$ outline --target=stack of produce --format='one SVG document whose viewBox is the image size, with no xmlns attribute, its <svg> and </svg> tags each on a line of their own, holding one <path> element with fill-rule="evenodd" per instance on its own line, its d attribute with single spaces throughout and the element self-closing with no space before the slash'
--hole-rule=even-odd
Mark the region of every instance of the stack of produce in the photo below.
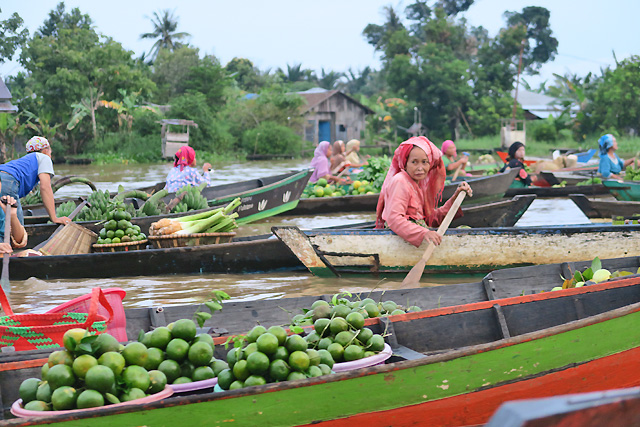
<svg viewBox="0 0 640 427">
<path fill-rule="evenodd" d="M 108 191 L 102 191 L 98 190 L 91 193 L 88 197 L 88 206 L 86 206 L 78 213 L 77 220 L 82 221 L 91 221 L 110 220 L 109 215 L 115 209 L 116 205 L 127 211 L 132 217 L 137 215 L 135 209 L 132 204 L 125 204 L 121 202 L 127 197 L 136 197 L 145 200 L 149 197 L 146 193 L 136 190 L 120 193 L 112 200 Z"/>
<path fill-rule="evenodd" d="M 134 400 L 162 391 L 167 383 L 167 376 L 157 368 L 158 354 L 150 352 L 145 345 L 136 342 L 123 346 L 110 334 L 90 335 L 83 329 L 76 328 L 65 332 L 63 339 L 65 350 L 56 351 L 50 354 L 47 362 L 42 367 L 42 379 L 30 378 L 22 382 L 19 391 L 25 409 L 37 411 L 83 409 Z"/>
<path fill-rule="evenodd" d="M 591 285 L 617 278 L 634 274 L 640 274 L 640 268 L 634 273 L 627 271 L 616 271 L 612 273 L 608 270 L 603 268 L 600 260 L 597 256 L 592 262 L 591 266 L 584 270 L 583 272 L 577 271 L 570 277 L 566 279 L 563 278 L 564 281 L 562 286 L 552 288 L 551 291 L 555 291 Z"/>
<path fill-rule="evenodd" d="M 263 326 L 255 326 L 246 336 L 246 345 L 232 348 L 227 355 L 228 368 L 221 371 L 217 376 L 219 386 L 224 390 L 231 390 L 274 382 L 301 379 L 330 374 L 334 361 L 330 353 L 326 350 L 309 349 L 307 340 L 296 334 L 288 336 L 284 328 L 277 326 L 273 326 L 266 330 Z"/>
<path fill-rule="evenodd" d="M 107 218 L 102 229 L 99 231 L 97 244 L 106 244 L 129 243 L 145 240 L 147 238 L 138 225 L 133 225 L 130 221 L 132 217 L 130 213 L 125 210 L 125 204 L 121 202 L 117 202 L 114 209 L 108 212 L 106 216 Z"/>
<path fill-rule="evenodd" d="M 182 235 L 201 233 L 212 233 L 229 232 L 238 227 L 234 219 L 238 217 L 238 213 L 230 213 L 240 205 L 240 199 L 236 198 L 230 204 L 223 208 L 218 208 L 192 215 L 175 218 L 164 218 L 151 224 L 149 232 L 151 236 Z"/>
<path fill-rule="evenodd" d="M 201 194 L 202 187 L 190 186 L 190 185 L 181 188 L 176 194 L 176 196 L 180 196 L 184 193 L 181 201 L 170 211 L 173 213 L 178 213 L 204 209 L 208 207 L 207 199 Z"/>
<path fill-rule="evenodd" d="M 347 194 L 345 189 L 339 186 L 337 187 L 328 183 L 326 179 L 321 178 L 314 184 L 308 184 L 303 191 L 301 198 L 329 197 L 334 197 L 343 196 Z"/>
<path fill-rule="evenodd" d="M 346 194 L 352 195 L 375 194 L 374 189 L 367 179 L 362 181 L 354 181 L 348 189 Z"/>
</svg>

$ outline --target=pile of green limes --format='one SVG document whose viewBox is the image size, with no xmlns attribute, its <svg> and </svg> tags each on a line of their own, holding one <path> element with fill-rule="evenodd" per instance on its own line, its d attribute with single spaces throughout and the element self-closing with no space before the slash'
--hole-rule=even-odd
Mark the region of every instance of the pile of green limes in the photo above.
<svg viewBox="0 0 640 427">
<path fill-rule="evenodd" d="M 97 244 L 106 244 L 127 243 L 145 240 L 147 238 L 138 225 L 133 225 L 130 221 L 132 217 L 130 213 L 125 211 L 123 207 L 119 207 L 108 214 L 108 219 L 99 233 Z"/>
</svg>

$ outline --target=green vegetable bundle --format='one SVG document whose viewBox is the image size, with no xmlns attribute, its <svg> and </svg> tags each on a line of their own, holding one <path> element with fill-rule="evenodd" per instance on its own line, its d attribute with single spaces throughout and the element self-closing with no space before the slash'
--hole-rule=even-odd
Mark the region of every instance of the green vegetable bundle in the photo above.
<svg viewBox="0 0 640 427">
<path fill-rule="evenodd" d="M 238 227 L 234 219 L 238 217 L 238 213 L 230 213 L 240 205 L 240 199 L 236 198 L 230 204 L 223 208 L 218 208 L 192 215 L 175 218 L 164 218 L 152 224 L 150 228 L 150 235 L 192 234 L 201 233 L 229 232 Z"/>
</svg>

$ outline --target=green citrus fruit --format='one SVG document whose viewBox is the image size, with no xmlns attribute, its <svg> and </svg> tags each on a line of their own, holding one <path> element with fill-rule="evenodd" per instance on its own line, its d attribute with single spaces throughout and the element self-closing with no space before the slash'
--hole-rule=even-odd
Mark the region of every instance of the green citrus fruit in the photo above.
<svg viewBox="0 0 640 427">
<path fill-rule="evenodd" d="M 307 342 L 301 336 L 297 335 L 292 335 L 287 337 L 285 344 L 286 349 L 291 353 L 297 351 L 306 351 L 307 347 Z"/>
<path fill-rule="evenodd" d="M 261 352 L 257 351 L 250 354 L 247 358 L 247 368 L 251 374 L 261 375 L 267 372 L 270 365 L 270 361 L 267 355 Z M 245 384 L 246 386 L 246 379 Z"/>
<path fill-rule="evenodd" d="M 325 306 L 330 307 L 329 303 L 327 301 L 321 300 L 317 300 L 311 305 L 311 309 L 315 309 L 320 306 Z"/>
<path fill-rule="evenodd" d="M 270 359 L 273 360 L 279 359 L 287 361 L 289 356 L 289 351 L 283 346 L 279 346 L 274 354 L 270 355 Z"/>
<path fill-rule="evenodd" d="M 95 350 L 95 356 L 98 357 L 107 352 L 114 351 L 112 352 L 118 351 L 120 344 L 112 335 L 105 333 L 98 335 L 92 346 Z"/>
<path fill-rule="evenodd" d="M 384 348 L 384 338 L 380 335 L 374 334 L 367 342 L 367 350 L 378 352 L 382 351 Z"/>
<path fill-rule="evenodd" d="M 19 388 L 19 396 L 22 400 L 24 404 L 34 400 L 38 400 L 37 397 L 37 391 L 39 386 L 40 380 L 36 378 L 31 378 L 24 380 L 21 384 Z"/>
<path fill-rule="evenodd" d="M 188 351 L 188 358 L 191 363 L 195 366 L 205 366 L 209 364 L 213 356 L 213 349 L 209 343 L 203 341 L 199 341 L 192 344 Z"/>
<path fill-rule="evenodd" d="M 302 371 L 306 371 L 310 364 L 310 359 L 306 351 L 295 351 L 290 354 L 289 359 L 289 365 L 293 370 Z"/>
<path fill-rule="evenodd" d="M 150 370 L 149 373 L 150 384 L 149 389 L 149 393 L 154 394 L 159 392 L 163 390 L 166 386 L 168 381 L 166 375 L 162 371 L 156 370 Z"/>
<path fill-rule="evenodd" d="M 110 404 L 114 404 L 121 403 L 120 399 L 118 397 L 111 393 L 105 393 L 104 395 L 106 402 L 108 402 Z"/>
<path fill-rule="evenodd" d="M 233 366 L 236 362 L 238 359 L 238 354 L 242 351 L 238 348 L 233 347 L 227 354 L 226 359 L 229 366 L 229 368 L 233 368 Z"/>
<path fill-rule="evenodd" d="M 354 344 L 347 346 L 344 351 L 344 355 L 343 356 L 345 361 L 350 362 L 348 361 L 358 360 L 364 357 L 364 349 L 357 345 Z"/>
<path fill-rule="evenodd" d="M 254 342 L 247 345 L 242 351 L 242 359 L 244 359 L 246 360 L 249 355 L 254 352 L 258 351 L 257 343 Z"/>
<path fill-rule="evenodd" d="M 113 370 L 106 366 L 98 365 L 89 369 L 86 374 L 85 381 L 86 387 L 90 389 L 96 390 L 102 393 L 110 392 L 115 384 L 115 376 Z"/>
<path fill-rule="evenodd" d="M 353 313 L 348 314 L 346 318 L 346 319 L 350 326 L 357 330 L 362 329 L 364 326 L 364 318 L 361 313 L 355 312 L 351 312 Z"/>
<path fill-rule="evenodd" d="M 312 377 L 318 377 L 323 375 L 323 373 L 319 366 L 310 366 L 308 372 L 309 376 Z"/>
<path fill-rule="evenodd" d="M 329 326 L 331 322 L 331 320 L 322 318 L 323 319 L 317 319 L 314 323 L 314 329 L 317 334 L 322 337 L 325 337 L 329 335 L 331 331 L 330 330 Z"/>
<path fill-rule="evenodd" d="M 408 306 L 407 312 L 418 312 L 423 310 L 420 307 L 416 306 L 410 306 L 409 308 Z"/>
<path fill-rule="evenodd" d="M 179 338 L 174 338 L 168 343 L 166 350 L 166 358 L 180 362 L 184 361 L 187 357 L 189 349 L 189 343 L 183 339 Z M 174 328 L 175 331 L 175 325 Z"/>
<path fill-rule="evenodd" d="M 375 355 L 378 353 L 371 351 L 368 350 L 364 352 L 364 358 L 370 357 Z"/>
<path fill-rule="evenodd" d="M 88 389 L 84 391 L 78 396 L 76 404 L 78 409 L 83 409 L 95 407 L 99 407 L 104 405 L 104 399 L 101 393 L 97 391 Z"/>
<path fill-rule="evenodd" d="M 224 390 L 229 390 L 230 385 L 235 381 L 235 378 L 232 371 L 229 369 L 224 369 L 217 375 L 218 381 L 218 385 Z"/>
<path fill-rule="evenodd" d="M 182 376 L 178 378 L 171 384 L 183 384 L 192 383 L 193 381 L 190 377 Z"/>
<path fill-rule="evenodd" d="M 344 347 L 338 343 L 333 342 L 327 349 L 335 362 L 343 362 Z"/>
<path fill-rule="evenodd" d="M 180 319 L 175 322 L 171 331 L 173 337 L 182 339 L 189 343 L 195 338 L 196 334 L 196 323 L 189 319 Z"/>
<path fill-rule="evenodd" d="M 305 379 L 307 378 L 305 374 L 303 372 L 293 371 L 288 375 L 287 380 L 288 381 L 298 380 L 301 379 Z"/>
<path fill-rule="evenodd" d="M 195 369 L 194 365 L 188 361 L 184 361 L 180 366 L 181 368 L 181 372 L 180 376 L 184 377 L 188 377 L 191 378 Z"/>
<path fill-rule="evenodd" d="M 148 352 L 147 347 L 143 344 L 139 342 L 132 342 L 126 345 L 122 353 L 127 365 L 136 365 L 142 367 L 146 364 L 148 357 Z"/>
<path fill-rule="evenodd" d="M 361 343 L 366 344 L 369 339 L 373 336 L 373 333 L 371 329 L 367 328 L 363 328 L 357 333 L 357 338 Z"/>
<path fill-rule="evenodd" d="M 151 347 L 151 337 L 153 333 L 153 331 L 150 331 L 145 333 L 140 341 L 143 344 L 148 348 Z"/>
<path fill-rule="evenodd" d="M 332 307 L 330 315 L 332 317 L 338 317 L 345 318 L 351 311 L 351 310 L 348 306 L 340 304 L 339 304 Z"/>
<path fill-rule="evenodd" d="M 315 331 L 313 331 L 304 337 L 308 344 L 308 347 L 315 348 L 318 344 L 321 338 Z"/>
<path fill-rule="evenodd" d="M 155 347 L 165 351 L 167 344 L 173 339 L 172 333 L 167 327 L 158 327 L 152 331 L 150 339 L 150 347 Z"/>
<path fill-rule="evenodd" d="M 42 380 L 46 380 L 46 376 L 48 372 L 49 368 L 49 366 L 48 362 L 45 362 L 41 368 L 41 374 Z"/>
<path fill-rule="evenodd" d="M 394 311 L 394 310 L 398 308 L 396 303 L 393 301 L 386 301 L 382 303 L 382 308 L 385 312 L 390 313 Z"/>
<path fill-rule="evenodd" d="M 331 321 L 329 328 L 330 328 L 331 334 L 336 335 L 340 332 L 349 330 L 349 325 L 345 319 L 341 317 L 334 317 Z"/>
<path fill-rule="evenodd" d="M 320 349 L 325 349 L 325 351 L 332 342 L 333 344 L 333 340 L 332 339 L 327 337 L 328 338 L 322 338 L 318 343 L 317 348 Z"/>
<path fill-rule="evenodd" d="M 91 355 L 86 354 L 77 357 L 74 361 L 72 367 L 73 371 L 77 378 L 84 379 L 88 370 L 94 366 L 98 366 L 98 361 Z"/>
<path fill-rule="evenodd" d="M 316 366 L 320 364 L 321 358 L 317 350 L 311 349 L 307 349 L 306 352 L 309 357 L 311 367 L 312 366 Z"/>
<path fill-rule="evenodd" d="M 103 365 L 109 367 L 113 371 L 116 376 L 119 376 L 123 370 L 125 366 L 126 362 L 122 354 L 112 351 L 108 351 L 110 352 L 103 353 L 98 360 L 98 365 Z"/>
<path fill-rule="evenodd" d="M 147 361 L 144 368 L 148 370 L 152 370 L 156 369 L 159 365 L 165 358 L 165 352 L 161 349 L 154 347 L 148 348 L 148 356 Z"/>
<path fill-rule="evenodd" d="M 50 354 L 48 358 L 48 364 L 50 368 L 56 365 L 63 364 L 67 365 L 71 367 L 73 363 L 73 357 L 68 351 L 62 350 L 58 350 L 60 351 L 55 351 Z"/>
<path fill-rule="evenodd" d="M 322 364 L 321 364 L 317 367 L 319 367 L 322 373 L 322 375 L 328 375 L 332 373 L 331 369 L 328 365 Z"/>
<path fill-rule="evenodd" d="M 41 383 L 38 387 L 36 394 L 36 400 L 41 401 L 45 401 L 43 402 L 50 403 L 51 401 L 51 397 L 52 391 L 47 381 Z"/>
<path fill-rule="evenodd" d="M 334 342 L 338 343 L 344 347 L 345 347 L 351 344 L 355 335 L 353 332 L 349 331 L 340 331 L 335 337 Z"/>
<path fill-rule="evenodd" d="M 66 331 L 63 336 L 63 346 L 70 352 L 75 351 L 76 347 L 80 342 L 83 338 L 89 335 L 86 329 L 78 328 L 74 328 Z"/>
<path fill-rule="evenodd" d="M 165 374 L 168 383 L 172 383 L 180 376 L 181 372 L 181 368 L 178 362 L 170 359 L 166 359 L 158 365 L 158 369 Z"/>
<path fill-rule="evenodd" d="M 313 310 L 312 319 L 314 322 L 319 319 L 324 318 L 330 318 L 332 310 L 328 303 L 324 304 L 326 305 L 319 305 L 315 308 Z"/>
<path fill-rule="evenodd" d="M 320 362 L 321 366 L 322 364 L 326 365 L 330 368 L 332 368 L 334 364 L 334 360 L 331 354 L 328 350 L 324 350 L 322 349 L 317 351 L 320 357 Z"/>
<path fill-rule="evenodd" d="M 280 346 L 284 345 L 285 342 L 287 337 L 287 333 L 285 329 L 283 327 L 279 326 L 271 326 L 271 327 L 267 329 L 267 332 L 277 337 L 278 341 L 278 345 Z"/>
<path fill-rule="evenodd" d="M 247 342 L 251 343 L 256 342 L 259 336 L 265 333 L 266 333 L 266 329 L 264 326 L 258 325 L 253 328 L 249 332 L 246 337 L 247 341 Z"/>
<path fill-rule="evenodd" d="M 256 375 L 250 375 L 244 382 L 244 386 L 246 387 L 253 386 L 262 385 L 266 384 L 266 380 L 262 376 Z"/>
<path fill-rule="evenodd" d="M 278 381 L 282 381 L 286 380 L 290 372 L 290 370 L 286 362 L 280 359 L 277 359 L 270 363 L 269 371 L 269 375 L 272 380 Z"/>
<path fill-rule="evenodd" d="M 218 376 L 218 375 L 222 370 L 230 368 L 229 367 L 229 365 L 225 362 L 221 360 L 217 359 L 214 359 L 209 365 L 212 369 L 214 373 L 214 376 Z"/>
<path fill-rule="evenodd" d="M 54 410 L 69 410 L 75 408 L 77 396 L 76 389 L 70 386 L 62 386 L 55 389 L 52 394 L 52 405 Z"/>
<path fill-rule="evenodd" d="M 268 332 L 266 332 L 258 337 L 256 341 L 258 351 L 263 353 L 267 355 L 270 355 L 275 353 L 279 345 L 279 339 L 274 335 Z"/>
<path fill-rule="evenodd" d="M 229 390 L 234 390 L 244 388 L 244 382 L 242 381 L 236 380 L 232 382 L 229 387 Z"/>
<path fill-rule="evenodd" d="M 25 410 L 36 411 L 48 411 L 50 410 L 48 404 L 45 402 L 36 400 L 30 402 L 23 406 Z"/>
<path fill-rule="evenodd" d="M 50 386 L 52 391 L 60 387 L 65 386 L 73 386 L 76 380 L 75 376 L 71 367 L 65 364 L 57 365 L 50 368 L 47 374 L 47 380 Z"/>
<path fill-rule="evenodd" d="M 207 343 L 214 349 L 215 344 L 212 336 L 206 333 L 203 333 L 196 336 L 194 341 L 197 342 L 205 342 Z"/>
<path fill-rule="evenodd" d="M 391 315 L 396 315 L 405 314 L 405 312 L 401 309 L 397 309 L 393 310 L 390 314 Z"/>
<path fill-rule="evenodd" d="M 137 388 L 144 391 L 148 389 L 150 384 L 150 380 L 148 372 L 144 367 L 133 365 L 129 366 L 123 371 L 122 376 L 123 381 L 130 387 Z"/>
<path fill-rule="evenodd" d="M 247 360 L 240 360 L 234 365 L 233 370 L 234 377 L 239 380 L 244 381 L 250 376 L 250 372 L 248 368 L 248 364 Z"/>
<path fill-rule="evenodd" d="M 127 392 L 123 393 L 120 397 L 120 401 L 124 402 L 131 401 L 139 399 L 144 398 L 146 395 L 144 391 L 138 388 L 132 388 Z"/>
<path fill-rule="evenodd" d="M 378 317 L 380 314 L 380 312 L 377 304 L 373 303 L 368 303 L 362 307 L 367 311 L 367 312 L 370 318 Z"/>
<path fill-rule="evenodd" d="M 207 380 L 215 377 L 214 371 L 208 366 L 199 366 L 194 370 L 193 375 L 192 377 L 193 381 L 198 381 Z"/>
</svg>

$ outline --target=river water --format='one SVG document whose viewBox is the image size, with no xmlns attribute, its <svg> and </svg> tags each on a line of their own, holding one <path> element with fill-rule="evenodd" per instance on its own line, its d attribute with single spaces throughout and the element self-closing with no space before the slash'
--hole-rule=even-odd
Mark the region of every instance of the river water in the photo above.
<svg viewBox="0 0 640 427">
<path fill-rule="evenodd" d="M 394 289 L 400 285 L 402 277 L 385 280 L 363 277 L 332 279 L 317 278 L 305 271 L 263 274 L 210 274 L 115 278 L 111 279 L 44 280 L 33 278 L 23 281 L 12 281 L 11 303 L 16 313 L 43 312 L 71 299 L 89 293 L 92 287 L 121 287 L 128 293 L 122 304 L 126 307 L 149 307 L 199 303 L 209 298 L 212 291 L 222 290 L 228 293 L 234 301 L 314 295 L 346 291 L 367 293 L 372 290 Z M 113 191 L 120 185 L 130 189 L 151 185 L 164 180 L 172 165 L 167 163 L 148 165 L 127 164 L 109 165 L 61 165 L 55 167 L 57 176 L 78 175 L 90 179 L 99 189 Z M 308 160 L 280 160 L 214 165 L 212 186 L 273 175 L 307 167 Z M 521 226 L 554 225 L 590 223 L 588 219 L 569 199 L 536 200 L 516 225 Z M 269 233 L 272 225 L 294 225 L 308 228 L 347 224 L 374 220 L 374 213 L 350 213 L 301 217 L 278 216 L 256 223 L 245 225 L 238 230 L 239 235 Z M 446 284 L 476 281 L 481 279 L 482 275 L 437 275 L 429 278 L 429 282 L 422 285 L 436 286 Z M 89 195 L 89 187 L 81 185 L 70 185 L 60 189 L 55 196 Z"/>
</svg>

